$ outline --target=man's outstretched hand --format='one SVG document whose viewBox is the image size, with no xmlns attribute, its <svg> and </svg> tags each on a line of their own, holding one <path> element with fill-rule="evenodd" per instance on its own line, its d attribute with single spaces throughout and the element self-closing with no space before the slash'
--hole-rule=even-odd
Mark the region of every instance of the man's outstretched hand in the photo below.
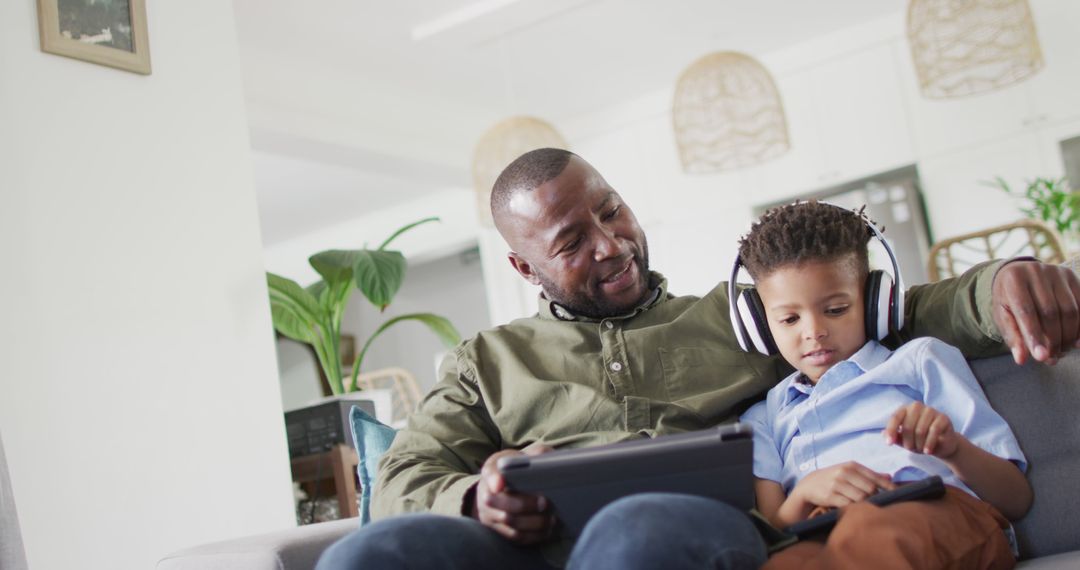
<svg viewBox="0 0 1080 570">
<path fill-rule="evenodd" d="M 1029 356 L 1041 362 L 1055 364 L 1058 358 L 1070 349 L 1080 347 L 1080 280 L 1071 268 L 1031 261 L 1015 261 L 1005 265 L 997 272 L 992 286 L 993 318 L 1005 342 L 1009 347 L 1017 364 L 1023 364 Z"/>
<path fill-rule="evenodd" d="M 481 468 L 481 477 L 476 488 L 474 509 L 472 516 L 507 539 L 522 545 L 534 544 L 545 541 L 550 538 L 555 525 L 555 520 L 547 500 L 541 496 L 513 493 L 507 488 L 505 480 L 496 467 L 499 458 L 518 455 L 537 455 L 553 450 L 549 445 L 533 444 L 521 451 L 513 450 L 504 450 L 494 454 L 487 459 Z"/>
</svg>

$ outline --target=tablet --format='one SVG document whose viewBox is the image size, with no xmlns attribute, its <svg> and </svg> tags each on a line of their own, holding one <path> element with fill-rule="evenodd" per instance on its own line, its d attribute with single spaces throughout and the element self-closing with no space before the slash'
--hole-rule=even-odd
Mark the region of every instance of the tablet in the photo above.
<svg viewBox="0 0 1080 570">
<path fill-rule="evenodd" d="M 727 503 L 741 510 L 750 510 L 754 505 L 752 462 L 752 430 L 747 424 L 734 424 L 705 430 L 641 440 L 636 440 L 588 448 L 556 451 L 537 456 L 518 456 L 502 458 L 497 465 L 510 489 L 517 492 L 544 495 L 552 504 L 565 535 L 578 536 L 591 516 L 610 502 L 628 495 L 649 492 L 681 493 L 713 498 Z"/>
</svg>

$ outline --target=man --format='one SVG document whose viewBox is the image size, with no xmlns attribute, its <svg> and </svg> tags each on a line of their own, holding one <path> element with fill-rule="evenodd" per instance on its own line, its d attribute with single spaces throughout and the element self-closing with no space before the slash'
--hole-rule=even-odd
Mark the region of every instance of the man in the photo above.
<svg viewBox="0 0 1080 570">
<path fill-rule="evenodd" d="M 441 378 L 382 460 L 372 508 L 376 519 L 404 513 L 434 513 L 387 518 L 343 539 L 324 555 L 319 568 L 381 567 L 548 568 L 569 562 L 569 567 L 755 567 L 764 561 L 764 548 L 746 516 L 717 501 L 678 495 L 639 495 L 611 504 L 594 517 L 576 543 L 551 539 L 557 525 L 545 498 L 511 493 L 494 467 L 498 458 L 706 428 L 731 420 L 792 370 L 780 359 L 741 352 L 730 326 L 724 283 L 702 298 L 669 295 L 664 277 L 649 271 L 647 241 L 632 212 L 600 174 L 581 158 L 563 150 L 543 149 L 524 154 L 505 169 L 492 190 L 492 212 L 497 228 L 512 248 L 508 260 L 525 279 L 542 287 L 538 315 L 483 332 L 458 346 L 441 365 Z M 1071 271 L 1028 261 L 983 265 L 956 279 L 910 289 L 904 338 L 933 334 L 958 347 L 971 358 L 1001 351 L 1002 337 L 1019 363 L 1030 357 L 1052 363 L 1080 338 L 1080 283 Z"/>
</svg>

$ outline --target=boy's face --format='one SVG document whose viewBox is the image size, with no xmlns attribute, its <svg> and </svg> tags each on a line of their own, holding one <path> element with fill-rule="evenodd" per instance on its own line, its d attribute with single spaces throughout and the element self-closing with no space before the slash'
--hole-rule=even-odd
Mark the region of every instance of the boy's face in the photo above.
<svg viewBox="0 0 1080 570">
<path fill-rule="evenodd" d="M 864 314 L 865 310 L 864 295 L 865 277 L 859 269 L 854 254 L 834 261 L 809 263 L 782 267 L 757 282 L 757 289 L 763 303 L 771 333 L 783 357 L 815 384 L 825 372 L 835 364 L 850 357 L 865 344 Z"/>
</svg>

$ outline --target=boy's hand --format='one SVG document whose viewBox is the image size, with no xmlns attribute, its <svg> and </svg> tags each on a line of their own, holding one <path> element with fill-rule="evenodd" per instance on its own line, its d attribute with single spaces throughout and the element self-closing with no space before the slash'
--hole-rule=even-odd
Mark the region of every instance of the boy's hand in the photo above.
<svg viewBox="0 0 1080 570">
<path fill-rule="evenodd" d="M 943 459 L 950 457 L 957 452 L 961 436 L 954 431 L 950 418 L 944 414 L 919 402 L 915 402 L 897 410 L 892 416 L 883 432 L 888 444 L 901 446 L 914 453 L 931 455 Z"/>
<path fill-rule="evenodd" d="M 863 500 L 882 489 L 889 490 L 896 488 L 889 475 L 875 472 L 861 464 L 852 461 L 816 471 L 802 479 L 790 493 L 805 505 L 813 506 L 840 507 Z M 804 517 L 810 510 L 805 509 Z"/>
</svg>

